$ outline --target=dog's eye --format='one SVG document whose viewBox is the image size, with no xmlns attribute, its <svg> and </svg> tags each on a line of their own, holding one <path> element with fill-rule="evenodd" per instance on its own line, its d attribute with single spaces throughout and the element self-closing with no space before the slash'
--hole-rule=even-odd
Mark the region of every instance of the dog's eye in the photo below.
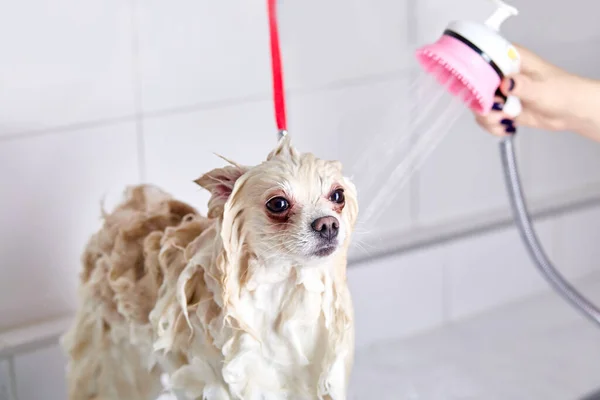
<svg viewBox="0 0 600 400">
<path fill-rule="evenodd" d="M 289 209 L 290 205 L 288 200 L 282 197 L 276 197 L 271 199 L 266 203 L 266 207 L 270 212 L 278 214 L 278 213 L 282 213 Z"/>
<path fill-rule="evenodd" d="M 345 198 L 343 189 L 336 189 L 330 196 L 330 201 L 331 201 L 337 204 L 342 204 L 345 202 Z"/>
</svg>

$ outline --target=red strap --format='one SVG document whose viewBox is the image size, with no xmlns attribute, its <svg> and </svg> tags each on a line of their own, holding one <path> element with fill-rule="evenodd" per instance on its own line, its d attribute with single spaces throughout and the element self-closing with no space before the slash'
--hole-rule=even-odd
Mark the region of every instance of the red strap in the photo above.
<svg viewBox="0 0 600 400">
<path fill-rule="evenodd" d="M 279 38 L 276 7 L 278 0 L 268 0 L 268 8 L 269 24 L 271 51 L 272 65 L 273 91 L 276 121 L 278 130 L 280 131 L 287 131 L 287 127 L 285 103 L 285 96 L 283 82 L 283 74 L 280 50 Z"/>
</svg>

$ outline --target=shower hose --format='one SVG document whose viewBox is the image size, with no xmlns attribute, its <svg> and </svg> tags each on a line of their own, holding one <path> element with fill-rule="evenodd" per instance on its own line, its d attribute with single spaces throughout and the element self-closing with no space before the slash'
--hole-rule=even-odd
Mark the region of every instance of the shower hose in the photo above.
<svg viewBox="0 0 600 400">
<path fill-rule="evenodd" d="M 534 263 L 544 277 L 549 283 L 564 299 L 600 327 L 600 310 L 572 286 L 566 280 L 549 260 L 540 243 L 531 222 L 522 190 L 515 153 L 514 137 L 510 136 L 501 140 L 500 149 L 505 179 L 514 218 L 522 239 Z"/>
</svg>

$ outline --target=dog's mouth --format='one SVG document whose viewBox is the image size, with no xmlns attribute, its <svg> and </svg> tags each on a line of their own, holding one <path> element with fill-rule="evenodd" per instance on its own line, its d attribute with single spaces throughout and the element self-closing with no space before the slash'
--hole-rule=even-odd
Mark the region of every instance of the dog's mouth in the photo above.
<svg viewBox="0 0 600 400">
<path fill-rule="evenodd" d="M 337 248 L 337 243 L 328 243 L 319 247 L 313 254 L 318 257 L 326 257 L 334 253 Z"/>
</svg>

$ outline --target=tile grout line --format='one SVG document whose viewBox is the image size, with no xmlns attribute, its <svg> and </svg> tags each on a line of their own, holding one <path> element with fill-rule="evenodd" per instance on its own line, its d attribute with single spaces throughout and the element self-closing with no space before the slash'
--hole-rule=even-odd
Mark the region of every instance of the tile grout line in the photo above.
<svg viewBox="0 0 600 400">
<path fill-rule="evenodd" d="M 270 101 L 271 97 L 269 93 L 263 93 L 194 104 L 186 106 L 176 107 L 153 111 L 143 112 L 142 105 L 141 77 L 136 70 L 140 65 L 132 66 L 134 78 L 137 74 L 139 81 L 139 91 L 134 87 L 136 113 L 96 120 L 84 121 L 37 130 L 16 132 L 0 135 L 0 142 L 10 141 L 75 131 L 85 129 L 115 125 L 121 123 L 136 121 L 139 117 L 142 122 L 146 119 L 186 114 L 207 110 L 219 109 L 264 101 Z M 406 68 L 401 68 L 393 71 L 340 80 L 317 86 L 311 87 L 289 89 L 290 96 L 306 96 L 325 92 L 371 85 L 400 79 L 403 75 L 411 72 Z M 139 52 L 139 40 L 137 44 Z"/>
<path fill-rule="evenodd" d="M 445 325 L 451 323 L 451 310 L 452 310 L 450 281 L 449 280 L 450 268 L 447 262 L 447 255 L 442 260 L 442 297 L 441 295 L 442 303 L 442 320 Z M 444 249 L 444 253 L 449 250 Z"/>
<path fill-rule="evenodd" d="M 143 125 L 143 97 L 142 74 L 139 27 L 138 20 L 138 9 L 139 5 L 138 0 L 130 0 L 132 36 L 131 40 L 132 62 L 132 83 L 134 95 L 135 119 L 135 126 L 138 168 L 138 176 L 141 183 L 145 182 L 146 178 L 146 163 L 145 140 Z"/>
<path fill-rule="evenodd" d="M 9 399 L 14 400 L 18 400 L 17 385 L 17 380 L 15 367 L 14 362 L 14 356 L 10 356 L 7 358 L 8 362 L 9 385 Z"/>
<path fill-rule="evenodd" d="M 415 44 L 417 40 L 419 31 L 417 21 L 418 21 L 417 2 L 419 0 L 408 0 L 407 3 L 407 40 L 410 49 L 411 44 Z"/>
<path fill-rule="evenodd" d="M 399 245 L 392 245 L 390 241 L 387 246 L 373 251 L 367 256 L 353 255 L 349 256 L 349 269 L 365 263 L 394 256 L 412 251 L 421 250 L 445 244 L 457 240 L 463 239 L 504 229 L 517 229 L 511 214 L 508 210 L 505 215 L 498 216 L 486 221 L 479 222 L 474 225 L 451 230 L 445 229 L 436 233 L 430 233 L 424 237 L 412 239 L 415 234 L 415 229 L 404 232 L 403 236 L 412 231 L 410 240 L 399 240 Z M 568 204 L 557 204 L 541 208 L 531 206 L 530 213 L 534 223 L 552 218 L 557 218 L 578 211 L 600 207 L 600 194 L 591 197 L 581 196 Z M 464 220 L 470 219 L 467 215 Z M 432 231 L 437 230 L 433 227 Z"/>
<path fill-rule="evenodd" d="M 0 135 L 0 143 L 18 140 L 52 135 L 70 132 L 87 129 L 117 125 L 122 123 L 134 121 L 135 115 L 124 115 L 124 116 L 79 122 L 35 131 L 21 131 L 23 132 Z"/>
<path fill-rule="evenodd" d="M 409 194 L 409 215 L 411 225 L 417 226 L 420 212 L 420 190 L 421 176 L 420 171 L 416 170 L 410 178 L 410 182 L 408 186 Z M 407 41 L 409 45 L 415 42 L 418 35 L 418 24 L 415 23 L 417 16 L 417 7 L 416 0 L 408 0 L 406 5 L 407 9 L 407 22 L 406 27 Z M 413 83 L 418 79 L 419 71 L 411 67 L 408 74 L 409 78 L 409 83 L 407 96 L 409 100 L 418 101 L 421 99 L 414 99 Z M 411 136 L 411 145 L 415 145 L 417 139 L 412 128 L 409 133 Z M 413 122 L 415 119 L 413 115 L 408 115 L 409 127 L 413 127 Z"/>
<path fill-rule="evenodd" d="M 290 98 L 297 96 L 304 96 L 339 90 L 343 89 L 367 86 L 400 79 L 405 74 L 410 73 L 410 69 L 401 68 L 395 70 L 386 72 L 366 75 L 354 78 L 343 79 L 311 87 L 299 87 L 287 89 L 287 92 Z M 271 93 L 264 92 L 233 98 L 229 98 L 207 102 L 193 104 L 185 106 L 170 108 L 161 110 L 151 111 L 143 114 L 143 118 L 157 118 L 172 115 L 191 113 L 203 110 L 211 110 L 252 103 L 267 101 L 272 101 Z"/>
</svg>

